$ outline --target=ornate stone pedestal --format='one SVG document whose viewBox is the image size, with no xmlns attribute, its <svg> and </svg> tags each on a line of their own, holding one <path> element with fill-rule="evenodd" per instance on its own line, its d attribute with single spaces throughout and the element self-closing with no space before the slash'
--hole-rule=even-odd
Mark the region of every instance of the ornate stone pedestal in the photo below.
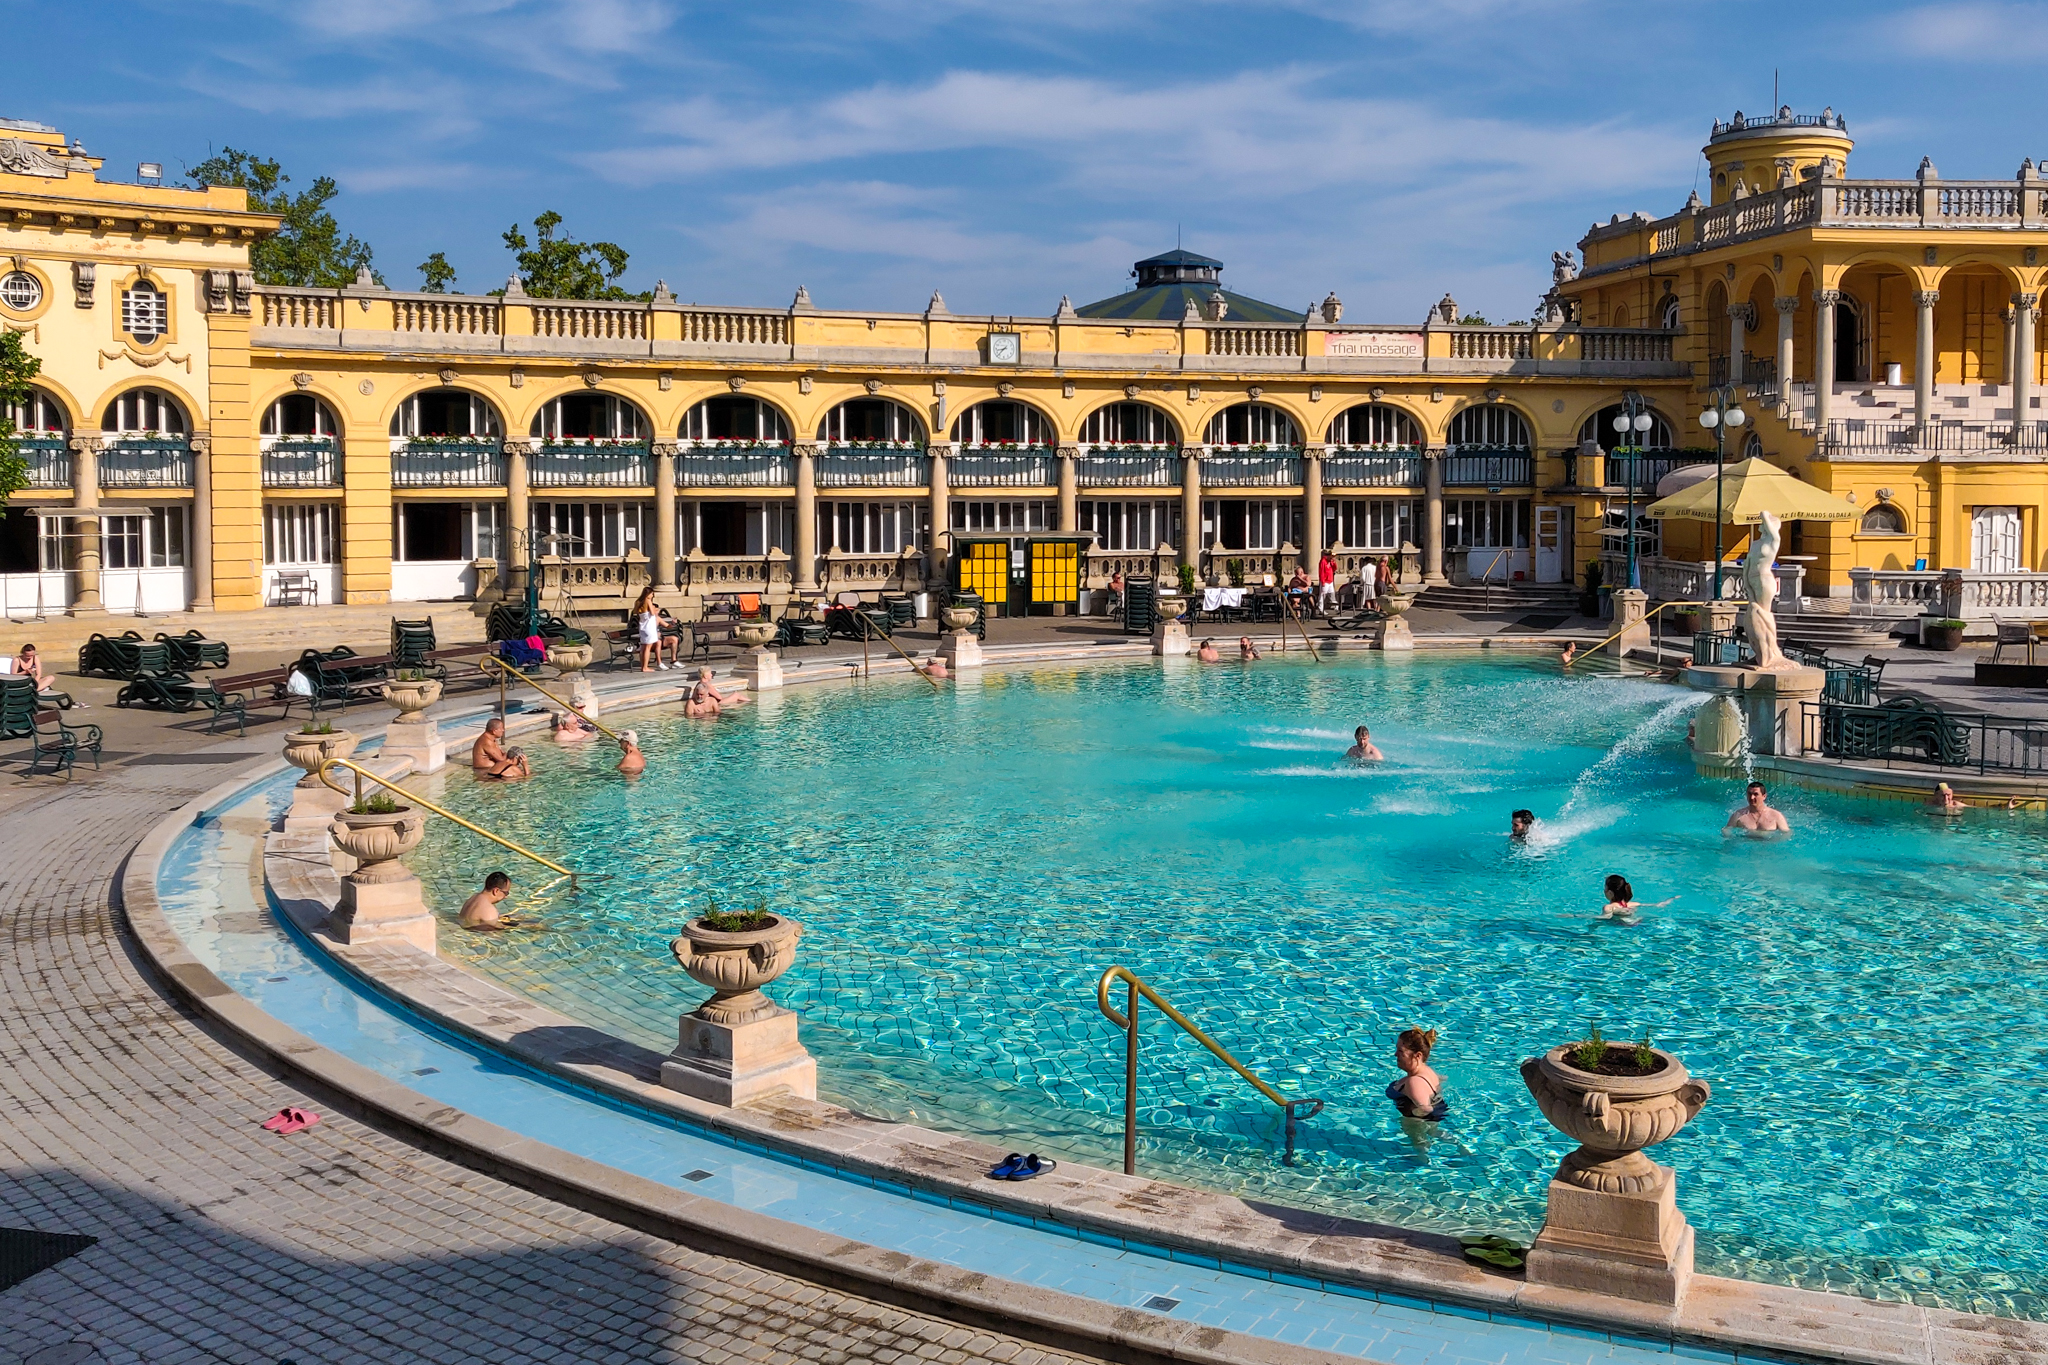
<svg viewBox="0 0 2048 1365">
<path fill-rule="evenodd" d="M 768 646 L 777 637 L 778 631 L 773 624 L 756 622 L 743 624 L 736 628 L 735 635 L 741 645 L 750 646 L 742 656 L 735 669 L 736 674 L 747 682 L 750 693 L 757 694 L 783 687 L 783 676 L 778 657 Z"/>
<path fill-rule="evenodd" d="M 426 708 L 438 701 L 443 691 L 441 682 L 430 680 L 389 682 L 381 688 L 383 697 L 398 709 L 400 715 L 388 726 L 382 753 L 386 757 L 401 756 L 412 760 L 415 772 L 426 773 L 437 771 L 446 764 L 446 746 L 439 734 L 437 722 L 426 714 Z"/>
<path fill-rule="evenodd" d="M 1650 630 L 1645 620 L 1647 613 L 1647 594 L 1639 589 L 1621 588 L 1613 591 L 1611 595 L 1614 607 L 1614 627 L 1618 633 L 1603 648 L 1604 652 L 1621 659 L 1630 649 L 1649 649 L 1652 643 Z"/>
<path fill-rule="evenodd" d="M 1753 671 L 1746 676 L 1741 705 L 1754 753 L 1800 757 L 1805 751 L 1804 703 L 1817 702 L 1825 685 L 1825 673 L 1818 669 L 1800 667 L 1769 671 Z"/>
<path fill-rule="evenodd" d="M 1413 650 L 1415 646 L 1412 630 L 1403 616 L 1396 615 L 1383 618 L 1371 647 L 1378 650 L 1389 651 Z"/>
<path fill-rule="evenodd" d="M 1172 597 L 1159 600 L 1152 637 L 1152 654 L 1158 657 L 1175 657 L 1188 655 L 1191 651 L 1190 636 L 1183 618 L 1186 607 L 1185 598 Z"/>
<path fill-rule="evenodd" d="M 329 919 L 328 934 L 339 943 L 353 945 L 388 939 L 408 943 L 431 956 L 437 953 L 437 925 L 424 901 L 420 881 L 397 859 L 417 846 L 424 832 L 424 816 L 417 810 L 402 807 L 398 812 L 379 814 L 339 813 L 329 827 L 336 845 L 357 859 L 358 867 L 343 878 L 340 899 Z"/>
<path fill-rule="evenodd" d="M 947 607 L 940 613 L 941 622 L 947 629 L 938 652 L 953 672 L 982 666 L 981 643 L 971 631 L 978 615 L 972 607 Z"/>
<path fill-rule="evenodd" d="M 568 701 L 586 717 L 596 718 L 600 713 L 598 696 L 585 671 L 593 658 L 593 647 L 589 645 L 559 645 L 548 648 L 547 659 L 558 671 L 568 686 Z"/>
<path fill-rule="evenodd" d="M 345 803 L 343 794 L 321 782 L 317 774 L 319 767 L 330 759 L 351 757 L 358 741 L 354 734 L 345 730 L 335 730 L 327 734 L 291 733 L 284 738 L 284 758 L 305 773 L 294 789 L 293 800 L 283 823 L 284 832 L 295 834 L 324 834 L 328 826 Z"/>
<path fill-rule="evenodd" d="M 778 1091 L 816 1099 L 816 1063 L 798 1041 L 798 1015 L 773 1003 L 759 990 L 791 965 L 802 926 L 777 915 L 767 927 L 758 930 L 727 932 L 708 929 L 701 920 L 691 922 L 671 946 L 672 953 L 695 981 L 715 987 L 713 996 L 679 1020 L 677 1049 L 661 1064 L 662 1085 L 725 1108 L 738 1106 Z"/>
</svg>

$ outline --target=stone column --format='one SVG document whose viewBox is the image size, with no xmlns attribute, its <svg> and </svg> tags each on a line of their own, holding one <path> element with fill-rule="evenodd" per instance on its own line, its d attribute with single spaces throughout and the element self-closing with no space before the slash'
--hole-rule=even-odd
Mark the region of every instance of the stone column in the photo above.
<svg viewBox="0 0 2048 1365">
<path fill-rule="evenodd" d="M 2012 383 L 2014 370 L 2013 361 L 2015 346 L 2016 308 L 2008 307 L 2000 310 L 2000 314 L 2003 325 L 2003 362 L 2000 382 L 2006 384 Z"/>
<path fill-rule="evenodd" d="M 1304 529 L 1303 544 L 1303 561 L 1308 567 L 1313 580 L 1317 575 L 1323 545 L 1323 463 L 1326 447 L 1319 445 L 1305 445 L 1303 449 Z"/>
<path fill-rule="evenodd" d="M 1651 647 L 1651 633 L 1646 622 L 1648 595 L 1643 590 L 1625 586 L 1613 591 L 1611 595 L 1614 606 L 1614 624 L 1618 632 L 1605 647 L 1606 652 L 1619 660 L 1631 649 Z"/>
<path fill-rule="evenodd" d="M 190 611 L 210 611 L 214 608 L 213 587 L 213 512 L 211 453 L 212 442 L 210 436 L 194 436 L 191 440 L 193 467 L 193 493 L 191 517 L 187 540 L 188 562 L 191 574 Z"/>
<path fill-rule="evenodd" d="M 1940 293 L 1934 290 L 1915 291 L 1916 313 L 1916 326 L 1914 376 L 1916 425 L 1924 426 L 1931 421 L 1935 362 L 1934 339 L 1934 309 Z M 1829 329 L 1830 352 L 1832 350 L 1832 325 Z"/>
<path fill-rule="evenodd" d="M 2021 425 L 2031 420 L 2029 403 L 2035 362 L 2034 325 L 2039 294 L 2029 292 L 2012 294 L 2012 300 L 2015 314 L 2012 359 L 2012 380 L 2014 439 L 2018 442 Z"/>
<path fill-rule="evenodd" d="M 1183 446 L 1182 496 L 1184 527 L 1181 560 L 1199 575 L 1201 571 L 1200 557 L 1203 543 L 1201 526 L 1202 494 L 1200 462 L 1202 446 Z"/>
<path fill-rule="evenodd" d="M 1832 405 L 1832 389 L 1835 377 L 1835 308 L 1840 300 L 1840 290 L 1818 290 L 1813 296 L 1816 307 L 1814 381 L 1816 437 L 1818 447 L 1825 450 Z"/>
<path fill-rule="evenodd" d="M 1798 296 L 1775 296 L 1774 303 L 1778 315 L 1777 346 L 1778 382 L 1781 405 L 1790 402 L 1790 389 L 1796 364 L 1795 337 L 1796 314 L 1799 302 Z"/>
<path fill-rule="evenodd" d="M 1753 317 L 1753 311 L 1747 302 L 1730 305 L 1727 309 L 1729 324 L 1729 358 L 1728 381 L 1729 385 L 1740 385 L 1743 379 L 1746 332 Z"/>
<path fill-rule="evenodd" d="M 503 582 L 506 599 L 523 601 L 526 593 L 529 559 L 531 555 L 528 473 L 528 443 L 523 440 L 509 440 L 504 443 L 507 489 Z"/>
<path fill-rule="evenodd" d="M 101 523 L 98 509 L 99 497 L 97 459 L 100 443 L 98 437 L 73 440 L 74 507 L 89 510 L 91 514 L 70 518 L 75 539 L 75 591 L 69 611 L 72 616 L 104 614 L 100 585 L 101 551 Z"/>
<path fill-rule="evenodd" d="M 1443 449 L 1431 449 L 1424 452 L 1426 494 L 1423 556 L 1424 587 L 1444 585 L 1448 582 L 1444 570 Z"/>
<path fill-rule="evenodd" d="M 1057 474 L 1059 530 L 1062 534 L 1072 535 L 1078 533 L 1078 495 L 1077 474 L 1078 446 L 1063 445 L 1058 448 L 1058 470 Z"/>
<path fill-rule="evenodd" d="M 677 542 L 677 499 L 675 463 L 678 446 L 670 442 L 656 442 L 654 446 L 655 466 L 655 523 L 652 549 L 651 582 L 657 593 L 672 592 L 676 586 Z"/>
<path fill-rule="evenodd" d="M 949 443 L 933 443 L 929 448 L 930 462 L 929 485 L 929 512 L 931 527 L 931 542 L 927 557 L 927 582 L 942 582 L 945 577 L 947 554 L 945 547 L 948 539 L 942 533 L 950 530 L 950 459 L 958 447 Z"/>
<path fill-rule="evenodd" d="M 795 534 L 795 583 L 798 591 L 814 593 L 817 589 L 816 563 L 817 559 L 816 529 L 817 506 L 815 479 L 815 458 L 818 448 L 814 443 L 799 442 L 794 444 L 796 521 Z M 934 539 L 942 528 L 934 527 Z"/>
</svg>

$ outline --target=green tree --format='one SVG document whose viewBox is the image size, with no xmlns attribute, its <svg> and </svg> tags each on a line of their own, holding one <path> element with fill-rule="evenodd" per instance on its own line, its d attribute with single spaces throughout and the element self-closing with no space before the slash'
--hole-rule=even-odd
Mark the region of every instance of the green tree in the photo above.
<svg viewBox="0 0 2048 1365">
<path fill-rule="evenodd" d="M 28 466 L 21 453 L 12 411 L 29 397 L 31 380 L 41 369 L 40 359 L 27 353 L 20 333 L 0 326 L 0 507 L 4 507 L 8 499 L 28 484 Z"/>
<path fill-rule="evenodd" d="M 561 214 L 548 210 L 534 220 L 535 238 L 531 243 L 516 223 L 502 236 L 508 249 L 515 252 L 522 287 L 533 296 L 550 298 L 619 300 L 652 296 L 630 294 L 614 282 L 627 268 L 629 253 L 611 242 L 579 243 L 568 237 L 555 238 L 555 230 L 564 221 Z"/>
<path fill-rule="evenodd" d="M 1473 312 L 1466 314 L 1458 320 L 1461 325 L 1491 325 L 1482 314 Z"/>
<path fill-rule="evenodd" d="M 437 251 L 431 254 L 428 259 L 416 267 L 423 276 L 422 292 L 448 293 L 448 286 L 456 279 L 456 272 L 446 259 L 444 252 Z"/>
<path fill-rule="evenodd" d="M 280 215 L 284 221 L 278 233 L 251 246 L 251 268 L 262 283 L 306 287 L 337 287 L 353 283 L 360 269 L 372 265 L 372 247 L 351 235 L 345 235 L 327 205 L 340 193 L 334 178 L 318 177 L 309 189 L 295 195 L 283 188 L 291 182 L 278 161 L 233 148 L 225 148 L 189 170 L 187 179 L 195 185 L 233 186 L 247 190 L 250 209 Z M 373 267 L 373 277 L 384 283 Z"/>
</svg>

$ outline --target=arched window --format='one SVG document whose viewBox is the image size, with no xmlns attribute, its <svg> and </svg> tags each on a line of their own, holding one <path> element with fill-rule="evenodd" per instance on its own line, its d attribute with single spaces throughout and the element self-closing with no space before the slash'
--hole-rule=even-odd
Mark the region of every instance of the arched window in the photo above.
<svg viewBox="0 0 2048 1365">
<path fill-rule="evenodd" d="M 7 405 L 7 414 L 17 431 L 25 436 L 44 436 L 64 433 L 68 426 L 64 408 L 54 397 L 41 389 L 31 388 L 26 399 L 20 403 Z"/>
<path fill-rule="evenodd" d="M 115 398 L 108 406 L 102 424 L 104 430 L 121 433 L 156 433 L 183 435 L 189 430 L 186 416 L 180 403 L 168 393 L 154 388 L 142 388 L 129 391 Z"/>
<path fill-rule="evenodd" d="M 437 388 L 411 395 L 401 402 L 391 421 L 390 434 L 394 437 L 502 437 L 503 428 L 494 407 L 480 396 L 452 388 Z"/>
<path fill-rule="evenodd" d="M 1119 402 L 1097 409 L 1082 424 L 1080 439 L 1084 445 L 1179 445 L 1179 429 L 1168 414 L 1152 405 L 1138 402 Z"/>
<path fill-rule="evenodd" d="M 923 446 L 925 430 L 917 417 L 904 405 L 888 399 L 858 399 L 842 403 L 828 412 L 818 429 L 818 439 L 835 444 L 866 442 L 912 446 Z"/>
<path fill-rule="evenodd" d="M 139 345 L 151 345 L 168 331 L 168 312 L 166 295 L 151 282 L 143 278 L 122 292 L 121 305 L 122 329 Z"/>
<path fill-rule="evenodd" d="M 549 441 L 646 441 L 652 429 L 636 405 L 613 395 L 587 392 L 566 394 L 545 404 L 532 421 L 529 435 Z"/>
<path fill-rule="evenodd" d="M 1503 404 L 1488 404 L 1469 407 L 1457 413 L 1451 420 L 1447 438 L 1450 445 L 1501 449 L 1528 450 L 1532 443 L 1528 422 L 1518 410 Z"/>
<path fill-rule="evenodd" d="M 1905 535 L 1907 530 L 1903 513 L 1896 507 L 1888 502 L 1880 501 L 1869 508 L 1861 518 L 1860 529 L 1863 534 L 1874 535 Z"/>
<path fill-rule="evenodd" d="M 1611 322 L 1611 326 L 1618 328 L 1627 328 L 1630 324 L 1630 314 L 1627 305 L 1618 305 L 1614 310 Z"/>
<path fill-rule="evenodd" d="M 1408 413 L 1389 405 L 1373 403 L 1355 406 L 1337 415 L 1328 428 L 1327 442 L 1338 445 L 1405 448 L 1421 446 L 1422 442 L 1420 427 Z"/>
<path fill-rule="evenodd" d="M 779 410 L 757 399 L 737 396 L 723 396 L 706 399 L 686 411 L 677 434 L 682 440 L 789 443 L 789 428 Z"/>
<path fill-rule="evenodd" d="M 1624 413 L 1623 405 L 1615 404 L 1604 408 L 1582 424 L 1579 439 L 1581 444 L 1589 440 L 1597 441 L 1602 451 L 1611 451 L 1619 446 L 1633 446 L 1646 450 L 1670 450 L 1674 445 L 1672 428 L 1664 418 L 1653 411 L 1651 428 L 1637 442 L 1632 431 L 1627 439 L 1614 426 L 1614 419 Z"/>
<path fill-rule="evenodd" d="M 998 445 L 1051 446 L 1055 440 L 1053 424 L 1050 419 L 1033 407 L 1011 400 L 989 400 L 972 406 L 962 412 L 952 429 L 952 439 L 968 446 Z"/>
<path fill-rule="evenodd" d="M 1660 302 L 1660 327 L 1668 331 L 1677 331 L 1680 327 L 1681 310 L 1679 301 L 1675 296 L 1667 295 Z"/>
<path fill-rule="evenodd" d="M 267 437 L 296 436 L 334 436 L 337 432 L 336 418 L 326 404 L 309 394 L 292 394 L 280 398 L 269 407 L 263 419 L 260 434 Z"/>
<path fill-rule="evenodd" d="M 1207 428 L 1206 443 L 1212 445 L 1261 445 L 1298 446 L 1300 442 L 1298 431 L 1292 419 L 1280 409 L 1261 403 L 1247 403 L 1230 406 L 1213 416 Z"/>
</svg>

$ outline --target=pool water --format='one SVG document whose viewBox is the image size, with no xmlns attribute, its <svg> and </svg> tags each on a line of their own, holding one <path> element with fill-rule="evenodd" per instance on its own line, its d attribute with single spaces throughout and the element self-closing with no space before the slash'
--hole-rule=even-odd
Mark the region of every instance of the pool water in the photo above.
<svg viewBox="0 0 2048 1365">
<path fill-rule="evenodd" d="M 667 940 L 714 896 L 726 908 L 764 902 L 807 926 L 795 967 L 769 993 L 800 1012 L 826 1095 L 863 1111 L 984 1136 L 999 1145 L 1115 1164 L 1121 1152 L 1123 1038 L 1094 1008 L 1094 980 L 1112 963 L 1131 967 L 1283 1092 L 1327 1100 L 1285 1167 L 1274 1108 L 1150 1010 L 1141 1069 L 1141 1169 L 1245 1196 L 1454 1231 L 1535 1232 L 1548 1175 L 1571 1144 L 1544 1122 L 1517 1075 L 1519 1060 L 1598 1023 L 1611 1038 L 1652 1037 L 1715 1087 L 1707 1110 L 1656 1155 L 1677 1168 L 1703 1271 L 1993 1312 L 2048 1317 L 2048 1160 L 2043 1160 L 2048 1014 L 2030 980 L 2048 945 L 2038 821 L 1996 811 L 1942 823 L 1910 806 L 1782 789 L 1773 796 L 1796 830 L 1789 841 L 1722 837 L 1741 783 L 1696 777 L 1682 743 L 1698 694 L 1617 676 L 1561 677 L 1552 659 L 1428 653 L 1247 666 L 1136 663 L 992 673 L 935 694 L 913 679 L 795 690 L 715 724 L 635 717 L 651 761 L 645 779 L 622 782 L 604 751 L 537 745 L 538 781 L 487 787 L 452 769 L 427 781 L 462 813 L 596 875 L 571 894 L 512 868 L 537 929 L 498 937 L 444 932 L 442 951 L 554 1007 L 657 1047 L 673 1046 L 675 1017 L 703 996 L 667 955 Z M 1405 1135 L 1385 1097 L 1394 1035 L 1409 1024 L 1436 1028 L 1452 1116 L 1420 1143 Z M 475 837 L 438 825 L 413 861 L 445 915 L 504 857 Z M 1637 927 L 1594 922 L 1606 873 L 1625 873 L 1650 909 Z M 1363 720 L 1389 761 L 1358 769 L 1341 754 Z M 1541 819 L 1526 847 L 1506 839 L 1509 811 L 1526 805 Z"/>
</svg>

